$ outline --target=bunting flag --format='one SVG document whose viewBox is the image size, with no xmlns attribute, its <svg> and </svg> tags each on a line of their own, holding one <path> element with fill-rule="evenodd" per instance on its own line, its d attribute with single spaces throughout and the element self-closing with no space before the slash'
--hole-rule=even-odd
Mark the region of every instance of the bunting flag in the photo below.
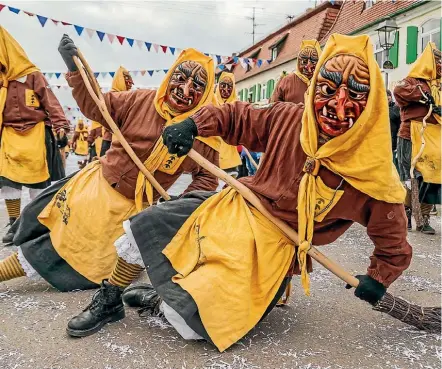
<svg viewBox="0 0 442 369">
<path fill-rule="evenodd" d="M 30 17 L 36 17 L 41 27 L 45 27 L 49 18 L 55 26 L 63 25 L 64 26 L 72 26 L 75 30 L 78 36 L 86 34 L 92 39 L 95 34 L 102 43 L 106 35 L 110 44 L 113 44 L 116 37 L 120 45 L 123 45 L 125 40 L 130 47 L 133 47 L 135 41 L 140 50 L 145 48 L 148 52 L 154 52 L 158 53 L 160 48 L 165 55 L 169 49 L 171 55 L 179 54 L 182 50 L 182 49 L 166 45 L 162 45 L 150 42 L 135 39 L 120 35 L 116 35 L 102 31 L 97 30 L 79 25 L 66 22 L 47 17 L 20 9 L 2 4 L 0 4 L 0 13 L 4 8 L 8 8 L 9 11 L 17 15 L 22 12 Z M 270 64 L 271 60 L 261 59 L 252 59 L 233 56 L 233 64 L 231 56 L 223 56 L 216 54 L 205 53 L 205 55 L 212 57 L 220 69 L 232 69 L 232 64 L 235 65 L 239 64 L 246 69 L 257 66 L 260 67 L 266 62 Z M 111 72 L 100 72 L 101 75 L 106 74 Z M 229 62 L 230 67 L 227 66 Z M 220 66 L 225 65 L 224 68 Z M 331 2 L 335 1 L 329 0 Z"/>
</svg>

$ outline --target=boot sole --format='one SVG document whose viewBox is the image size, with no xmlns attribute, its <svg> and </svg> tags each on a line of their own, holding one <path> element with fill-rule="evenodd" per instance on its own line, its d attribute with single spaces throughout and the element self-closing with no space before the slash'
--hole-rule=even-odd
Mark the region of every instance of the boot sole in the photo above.
<svg viewBox="0 0 442 369">
<path fill-rule="evenodd" d="M 123 309 L 117 312 L 111 316 L 100 322 L 98 324 L 91 328 L 86 330 L 75 330 L 68 327 L 66 329 L 67 334 L 72 337 L 86 337 L 94 334 L 99 331 L 102 327 L 109 323 L 115 322 L 120 320 L 124 318 L 125 316 L 125 312 L 124 307 Z"/>
</svg>

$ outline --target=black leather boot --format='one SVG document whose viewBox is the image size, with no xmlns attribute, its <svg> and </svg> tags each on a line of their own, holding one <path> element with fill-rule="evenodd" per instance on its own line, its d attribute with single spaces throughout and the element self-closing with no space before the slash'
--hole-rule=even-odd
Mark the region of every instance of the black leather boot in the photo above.
<svg viewBox="0 0 442 369">
<path fill-rule="evenodd" d="M 122 300 L 127 306 L 132 307 L 139 308 L 139 314 L 147 313 L 150 315 L 158 316 L 161 315 L 159 308 L 162 300 L 152 285 L 148 284 L 141 284 L 139 285 L 133 286 L 126 288 L 122 296 Z"/>
<path fill-rule="evenodd" d="M 123 289 L 117 286 L 111 285 L 107 280 L 103 280 L 101 287 L 94 295 L 90 304 L 78 315 L 70 320 L 66 330 L 69 335 L 75 337 L 83 337 L 91 335 L 99 331 L 105 324 L 123 319 L 125 315 L 124 307 L 121 296 Z"/>
<path fill-rule="evenodd" d="M 2 239 L 3 244 L 7 245 L 11 245 L 13 242 L 13 240 L 15 233 L 16 232 L 12 231 L 11 227 L 13 224 L 17 219 L 18 218 L 10 217 L 9 219 L 9 223 L 6 225 L 10 227 L 10 228 L 7 233 L 6 233 Z"/>
</svg>

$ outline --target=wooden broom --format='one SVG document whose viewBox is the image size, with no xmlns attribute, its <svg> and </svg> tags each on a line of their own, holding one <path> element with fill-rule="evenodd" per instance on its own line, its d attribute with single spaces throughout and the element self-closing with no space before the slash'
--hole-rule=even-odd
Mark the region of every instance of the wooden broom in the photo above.
<svg viewBox="0 0 442 369">
<path fill-rule="evenodd" d="M 417 305 L 412 305 L 405 300 L 386 293 L 381 301 L 378 302 L 374 308 L 377 311 L 385 312 L 390 315 L 406 323 L 414 326 L 420 329 L 436 333 L 440 332 L 441 326 L 441 310 L 439 307 L 431 308 L 424 308 Z M 195 150 L 191 149 L 188 156 L 205 169 L 218 178 L 222 180 L 237 191 L 258 210 L 272 222 L 297 245 L 299 241 L 297 232 L 283 221 L 273 216 L 262 204 L 256 195 L 247 187 L 210 162 L 199 154 Z M 121 143 L 125 141 L 109 113 L 106 106 L 98 84 L 86 61 L 79 51 L 77 52 L 88 73 L 85 73 L 78 59 L 74 59 L 88 90 L 92 97 L 99 107 L 102 113 L 104 118 L 111 128 L 115 128 L 121 137 L 117 136 Z M 346 283 L 356 288 L 359 284 L 359 280 L 346 271 L 340 266 L 328 258 L 312 245 L 307 254 Z M 160 194 L 166 193 L 157 182 L 159 189 L 151 182 Z M 147 172 L 146 178 L 153 177 L 143 166 L 143 175 L 146 170 Z M 95 85 L 95 92 L 92 86 L 91 79 Z M 97 97 L 101 95 L 101 99 Z"/>
</svg>

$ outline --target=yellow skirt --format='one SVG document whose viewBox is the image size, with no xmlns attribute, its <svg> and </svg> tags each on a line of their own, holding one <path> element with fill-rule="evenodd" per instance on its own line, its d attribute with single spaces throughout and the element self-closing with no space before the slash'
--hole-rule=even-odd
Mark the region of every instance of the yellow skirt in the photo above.
<svg viewBox="0 0 442 369">
<path fill-rule="evenodd" d="M 40 214 L 38 220 L 50 230 L 50 237 L 54 248 L 61 257 L 74 269 L 89 280 L 98 284 L 104 279 L 109 277 L 117 260 L 117 255 L 114 243 L 124 232 L 122 222 L 136 213 L 134 201 L 126 198 L 111 187 L 103 176 L 100 161 L 94 161 L 88 165 L 62 187 L 52 200 Z"/>
<path fill-rule="evenodd" d="M 77 140 L 76 145 L 75 154 L 83 156 L 88 155 L 88 142 L 84 140 L 79 140 L 81 139 Z"/>
<path fill-rule="evenodd" d="M 275 296 L 290 266 L 294 253 L 294 246 L 277 227 L 268 220 L 257 210 L 245 201 L 243 197 L 234 190 L 227 188 L 204 202 L 187 220 L 163 252 L 178 273 L 172 280 L 189 293 L 195 301 L 203 324 L 210 337 L 219 350 L 223 351 L 241 338 L 256 325 Z"/>
<path fill-rule="evenodd" d="M 441 184 L 441 124 L 427 124 L 426 128 L 424 131 L 425 147 L 423 152 L 416 164 L 416 169 L 422 173 L 425 182 L 432 183 Z M 412 155 L 412 159 L 417 155 L 421 147 L 421 142 L 420 131 L 422 127 L 422 122 L 412 121 L 411 126 Z"/>
<path fill-rule="evenodd" d="M 32 128 L 24 132 L 17 132 L 14 128 L 6 126 L 3 129 L 1 138 L 0 159 L 0 176 L 4 177 L 12 181 L 24 184 L 33 184 L 46 181 L 50 176 L 46 156 L 45 133 L 45 126 L 44 122 L 39 122 Z"/>
</svg>

